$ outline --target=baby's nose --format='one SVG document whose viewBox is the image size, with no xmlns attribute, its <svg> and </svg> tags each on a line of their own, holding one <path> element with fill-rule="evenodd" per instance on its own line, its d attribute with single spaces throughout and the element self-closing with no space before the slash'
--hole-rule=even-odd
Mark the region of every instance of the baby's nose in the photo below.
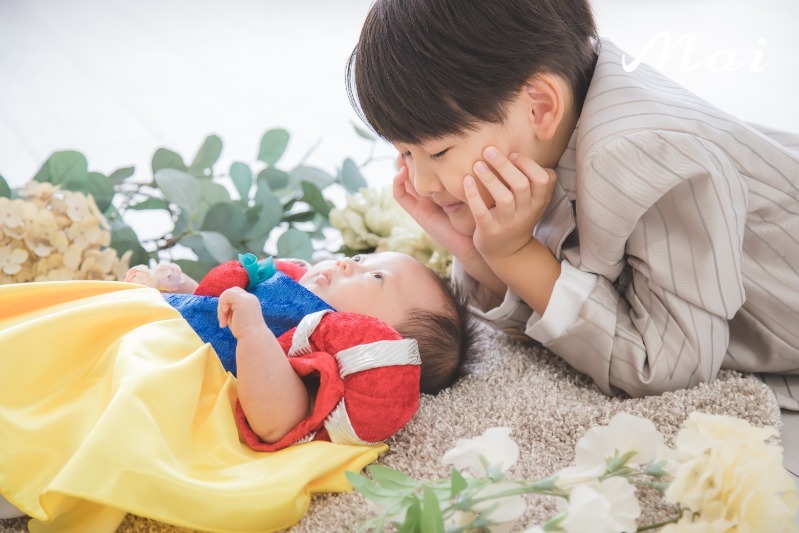
<svg viewBox="0 0 799 533">
<path fill-rule="evenodd" d="M 336 261 L 336 265 L 341 269 L 342 273 L 348 273 L 352 271 L 354 263 L 350 258 L 345 258 Z"/>
</svg>

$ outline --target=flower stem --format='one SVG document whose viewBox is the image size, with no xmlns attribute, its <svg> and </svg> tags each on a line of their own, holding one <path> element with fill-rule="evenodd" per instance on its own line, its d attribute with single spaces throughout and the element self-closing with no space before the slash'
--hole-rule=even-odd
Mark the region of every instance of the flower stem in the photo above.
<svg viewBox="0 0 799 533">
<path fill-rule="evenodd" d="M 671 519 L 656 523 L 641 527 L 636 530 L 639 532 L 653 530 L 672 523 L 677 523 L 679 520 L 679 516 Z"/>
</svg>

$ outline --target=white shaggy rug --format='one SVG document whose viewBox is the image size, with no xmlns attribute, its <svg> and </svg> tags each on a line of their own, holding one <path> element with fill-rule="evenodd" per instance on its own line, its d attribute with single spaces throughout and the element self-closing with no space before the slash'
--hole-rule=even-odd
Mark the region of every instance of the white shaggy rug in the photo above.
<svg viewBox="0 0 799 533">
<path fill-rule="evenodd" d="M 511 472 L 511 478 L 539 479 L 573 462 L 575 443 L 590 426 L 608 423 L 614 414 L 622 411 L 651 419 L 670 444 L 688 414 L 694 411 L 740 417 L 758 425 L 771 425 L 780 428 L 780 411 L 771 390 L 755 378 L 724 370 L 714 383 L 658 396 L 638 399 L 605 397 L 592 383 L 545 349 L 534 344 L 517 342 L 481 325 L 484 334 L 474 351 L 466 376 L 450 389 L 435 396 L 423 396 L 419 411 L 409 425 L 389 441 L 390 449 L 377 463 L 396 468 L 414 477 L 430 479 L 448 476 L 448 468 L 441 465 L 440 458 L 460 438 L 475 437 L 491 426 L 509 426 L 520 449 L 520 460 Z M 369 507 L 357 493 L 315 495 L 304 519 L 291 529 L 291 533 L 348 531 L 367 517 Z M 640 525 L 653 523 L 667 517 L 668 510 L 655 492 L 639 492 L 644 512 Z M 186 530 L 129 515 L 120 528 L 120 532 L 177 532 Z M 532 497 L 523 522 L 530 523 L 545 520 L 555 512 L 554 502 L 542 497 Z M 26 519 L 0 521 L 0 533 L 26 531 Z"/>
</svg>

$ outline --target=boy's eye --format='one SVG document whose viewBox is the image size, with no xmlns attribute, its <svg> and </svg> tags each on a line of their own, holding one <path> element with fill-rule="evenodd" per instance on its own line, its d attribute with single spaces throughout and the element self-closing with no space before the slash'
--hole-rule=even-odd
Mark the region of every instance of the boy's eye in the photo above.
<svg viewBox="0 0 799 533">
<path fill-rule="evenodd" d="M 376 272 L 372 273 L 371 272 L 371 276 L 378 280 L 382 282 L 383 278 L 383 277 L 382 273 Z"/>
<path fill-rule="evenodd" d="M 359 254 L 351 257 L 351 260 L 356 263 L 358 263 L 362 260 L 362 256 Z"/>
<path fill-rule="evenodd" d="M 435 154 L 432 154 L 430 157 L 435 160 L 436 159 L 438 159 L 444 156 L 449 149 L 449 148 L 446 149 L 441 151 Z"/>
<path fill-rule="evenodd" d="M 412 157 L 411 153 L 410 151 L 406 151 L 401 154 L 401 156 L 405 159 Z"/>
</svg>

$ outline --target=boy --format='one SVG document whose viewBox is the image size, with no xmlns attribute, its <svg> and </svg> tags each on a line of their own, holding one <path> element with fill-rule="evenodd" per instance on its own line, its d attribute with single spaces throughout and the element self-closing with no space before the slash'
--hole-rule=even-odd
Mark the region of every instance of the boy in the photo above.
<svg viewBox="0 0 799 533">
<path fill-rule="evenodd" d="M 348 66 L 351 100 L 359 105 L 367 122 L 401 151 L 394 195 L 408 212 L 457 259 L 457 278 L 465 283 L 486 318 L 503 327 L 519 327 L 588 376 L 608 395 L 620 390 L 639 397 L 713 380 L 721 366 L 750 372 L 799 373 L 799 272 L 799 155 L 799 138 L 781 137 L 784 144 L 716 109 L 645 65 L 628 74 L 622 67 L 623 52 L 608 41 L 598 39 L 589 3 L 584 0 L 494 0 L 464 3 L 447 0 L 378 0 L 372 7 Z M 799 409 L 797 376 L 767 376 L 783 406 Z"/>
</svg>

